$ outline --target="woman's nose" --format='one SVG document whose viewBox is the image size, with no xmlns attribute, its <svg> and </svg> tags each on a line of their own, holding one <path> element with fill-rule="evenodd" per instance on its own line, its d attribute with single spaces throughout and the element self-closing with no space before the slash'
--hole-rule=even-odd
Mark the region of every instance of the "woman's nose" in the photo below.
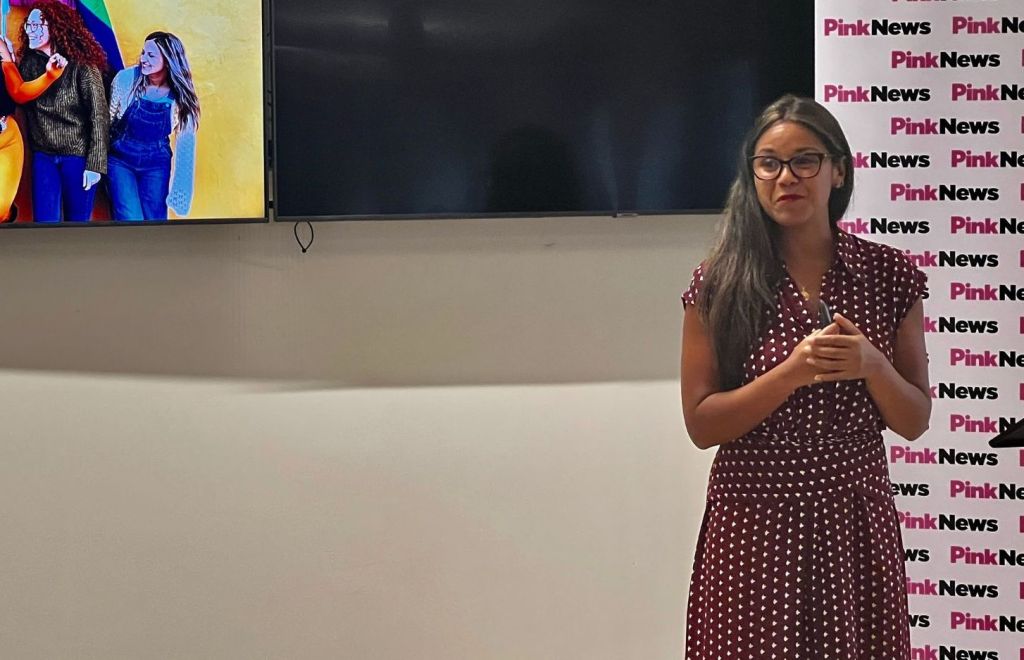
<svg viewBox="0 0 1024 660">
<path fill-rule="evenodd" d="M 800 180 L 792 171 L 790 164 L 784 163 L 777 179 L 778 183 L 792 183 Z"/>
</svg>

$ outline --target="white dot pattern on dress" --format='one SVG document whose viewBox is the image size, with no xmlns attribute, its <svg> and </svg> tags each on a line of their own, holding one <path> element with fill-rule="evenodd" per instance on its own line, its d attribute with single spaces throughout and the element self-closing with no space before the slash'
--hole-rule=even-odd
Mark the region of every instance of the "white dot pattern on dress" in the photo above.
<svg viewBox="0 0 1024 660">
<path fill-rule="evenodd" d="M 802 387 L 751 433 L 719 448 L 711 471 L 705 515 L 699 537 L 688 603 L 686 660 L 770 659 L 905 660 L 911 656 L 902 541 L 880 431 L 885 425 L 862 380 Z M 836 238 L 835 260 L 823 279 L 821 295 L 833 310 L 846 316 L 891 360 L 898 325 L 925 288 L 925 276 L 900 251 L 839 232 Z M 763 336 L 743 367 L 747 383 L 782 362 L 802 338 L 815 329 L 816 319 L 788 274 L 780 285 L 778 304 Z M 694 304 L 704 277 L 700 266 L 682 300 Z"/>
</svg>

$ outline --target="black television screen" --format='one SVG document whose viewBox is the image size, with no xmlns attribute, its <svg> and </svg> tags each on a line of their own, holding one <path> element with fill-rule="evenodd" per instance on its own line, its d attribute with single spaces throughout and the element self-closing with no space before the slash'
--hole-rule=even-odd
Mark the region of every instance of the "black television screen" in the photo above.
<svg viewBox="0 0 1024 660">
<path fill-rule="evenodd" d="M 740 142 L 761 107 L 785 92 L 813 96 L 813 4 L 811 0 L 702 2 L 669 0 L 274 0 L 272 5 L 275 213 L 278 218 L 432 217 L 501 215 L 655 213 L 719 210 L 734 172 Z"/>
</svg>

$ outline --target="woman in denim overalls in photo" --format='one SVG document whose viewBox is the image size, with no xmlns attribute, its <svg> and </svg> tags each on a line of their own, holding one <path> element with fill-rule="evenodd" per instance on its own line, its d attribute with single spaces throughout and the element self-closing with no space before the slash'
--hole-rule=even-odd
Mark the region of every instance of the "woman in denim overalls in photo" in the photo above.
<svg viewBox="0 0 1024 660">
<path fill-rule="evenodd" d="M 111 137 L 108 170 L 112 218 L 119 221 L 167 220 L 169 207 L 179 216 L 187 216 L 192 200 L 195 158 L 195 138 L 200 112 L 189 65 L 181 41 L 169 32 L 154 32 L 146 37 L 138 66 L 125 69 L 115 76 L 111 89 Z M 172 152 L 171 135 L 175 135 L 175 145 Z"/>
</svg>

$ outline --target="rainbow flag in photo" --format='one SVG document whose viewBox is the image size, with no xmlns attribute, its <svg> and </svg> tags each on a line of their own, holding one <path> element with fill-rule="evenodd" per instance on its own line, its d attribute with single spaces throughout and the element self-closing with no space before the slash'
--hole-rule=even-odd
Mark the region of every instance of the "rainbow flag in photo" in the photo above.
<svg viewBox="0 0 1024 660">
<path fill-rule="evenodd" d="M 93 34 L 105 52 L 111 73 L 125 68 L 106 6 L 104 0 L 77 0 L 78 10 L 86 26 Z"/>
</svg>

